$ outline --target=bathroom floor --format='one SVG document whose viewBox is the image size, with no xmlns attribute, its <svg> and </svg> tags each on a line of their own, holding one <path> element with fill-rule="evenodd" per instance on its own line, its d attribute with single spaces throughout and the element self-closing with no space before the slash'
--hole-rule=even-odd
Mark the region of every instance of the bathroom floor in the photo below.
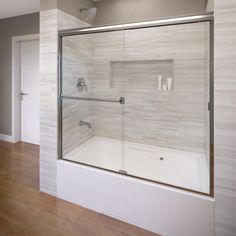
<svg viewBox="0 0 236 236">
<path fill-rule="evenodd" d="M 134 226 L 86 209 L 43 193 L 39 192 L 39 146 L 24 143 L 12 144 L 0 141 L 0 235 L 15 235 L 20 236 L 24 235 L 45 236 L 61 236 L 65 235 L 76 236 L 119 236 L 123 235 L 130 236 L 152 236 L 157 235 Z"/>
</svg>

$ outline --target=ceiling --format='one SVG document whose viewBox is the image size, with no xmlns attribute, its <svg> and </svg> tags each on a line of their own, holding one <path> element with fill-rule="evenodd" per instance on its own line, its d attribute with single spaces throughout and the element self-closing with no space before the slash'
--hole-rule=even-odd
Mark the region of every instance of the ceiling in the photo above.
<svg viewBox="0 0 236 236">
<path fill-rule="evenodd" d="M 35 12 L 39 12 L 40 8 L 40 0 L 0 0 L 0 19 L 16 16 L 33 13 Z"/>
</svg>

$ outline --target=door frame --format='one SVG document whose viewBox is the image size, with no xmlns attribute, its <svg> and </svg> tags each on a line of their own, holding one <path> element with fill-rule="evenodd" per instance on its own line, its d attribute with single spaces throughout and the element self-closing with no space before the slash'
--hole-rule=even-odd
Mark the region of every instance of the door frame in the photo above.
<svg viewBox="0 0 236 236">
<path fill-rule="evenodd" d="M 34 40 L 39 40 L 39 34 L 31 34 L 27 35 L 23 35 L 17 36 L 12 37 L 12 138 L 14 143 L 20 142 L 21 138 L 21 110 L 20 95 L 21 89 L 20 85 L 21 77 L 21 42 L 29 41 Z"/>
</svg>

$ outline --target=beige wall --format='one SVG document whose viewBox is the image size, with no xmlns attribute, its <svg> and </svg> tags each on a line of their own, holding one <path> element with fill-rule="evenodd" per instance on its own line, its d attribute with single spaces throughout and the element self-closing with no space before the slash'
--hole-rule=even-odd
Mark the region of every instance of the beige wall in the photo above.
<svg viewBox="0 0 236 236">
<path fill-rule="evenodd" d="M 149 0 L 103 0 L 95 3 L 91 0 L 41 0 L 41 11 L 46 10 L 53 9 L 57 8 L 69 14 L 82 20 L 86 20 L 79 10 L 81 8 L 89 8 L 95 6 L 97 7 L 97 15 L 94 22 L 89 22 L 97 25 L 100 24 L 112 24 L 130 22 L 149 20 L 155 19 L 163 17 L 167 17 L 190 14 L 196 14 L 203 13 L 205 10 L 206 4 L 205 0 Z M 208 8 L 212 5 L 208 3 Z M 208 0 L 211 2 L 213 0 Z"/>
<path fill-rule="evenodd" d="M 13 36 L 39 33 L 39 13 L 34 13 L 36 14 L 31 14 L 22 16 L 14 17 L 0 20 L 0 134 L 8 135 L 12 135 L 12 126 L 11 122 L 12 116 L 12 101 L 11 97 L 12 91 L 12 84 L 11 80 L 12 74 L 12 38 Z"/>
<path fill-rule="evenodd" d="M 208 0 L 206 4 L 206 12 L 214 11 L 214 0 Z"/>
<path fill-rule="evenodd" d="M 98 9 L 97 16 L 95 23 L 98 24 L 107 24 L 120 23 L 140 21 L 155 19 L 163 17 L 167 17 L 188 14 L 196 14 L 204 12 L 205 8 L 205 0 L 144 0 L 103 0 L 95 4 Z"/>
<path fill-rule="evenodd" d="M 70 14 L 70 15 L 80 19 L 86 21 L 86 20 L 79 10 L 82 8 L 90 8 L 94 6 L 93 1 L 91 0 L 41 0 L 41 11 L 43 11 L 53 9 L 57 9 L 55 8 L 62 10 L 66 13 Z"/>
<path fill-rule="evenodd" d="M 67 13 L 80 19 L 85 20 L 83 16 L 79 10 L 81 9 L 79 8 L 89 8 L 93 7 L 93 1 L 91 0 L 58 0 L 58 9 L 60 9 Z"/>
<path fill-rule="evenodd" d="M 40 0 L 40 11 L 43 11 L 57 8 L 58 4 L 58 0 Z"/>
</svg>

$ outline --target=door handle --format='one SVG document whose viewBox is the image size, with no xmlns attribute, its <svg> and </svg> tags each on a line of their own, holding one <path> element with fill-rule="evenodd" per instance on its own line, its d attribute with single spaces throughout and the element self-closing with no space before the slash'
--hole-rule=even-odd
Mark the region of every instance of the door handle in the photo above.
<svg viewBox="0 0 236 236">
<path fill-rule="evenodd" d="M 26 93 L 20 92 L 22 93 L 19 95 L 24 96 L 28 95 L 28 93 Z"/>
<path fill-rule="evenodd" d="M 29 94 L 27 93 L 22 92 L 20 93 L 21 97 L 22 102 L 23 100 L 23 96 L 27 96 Z"/>
</svg>

